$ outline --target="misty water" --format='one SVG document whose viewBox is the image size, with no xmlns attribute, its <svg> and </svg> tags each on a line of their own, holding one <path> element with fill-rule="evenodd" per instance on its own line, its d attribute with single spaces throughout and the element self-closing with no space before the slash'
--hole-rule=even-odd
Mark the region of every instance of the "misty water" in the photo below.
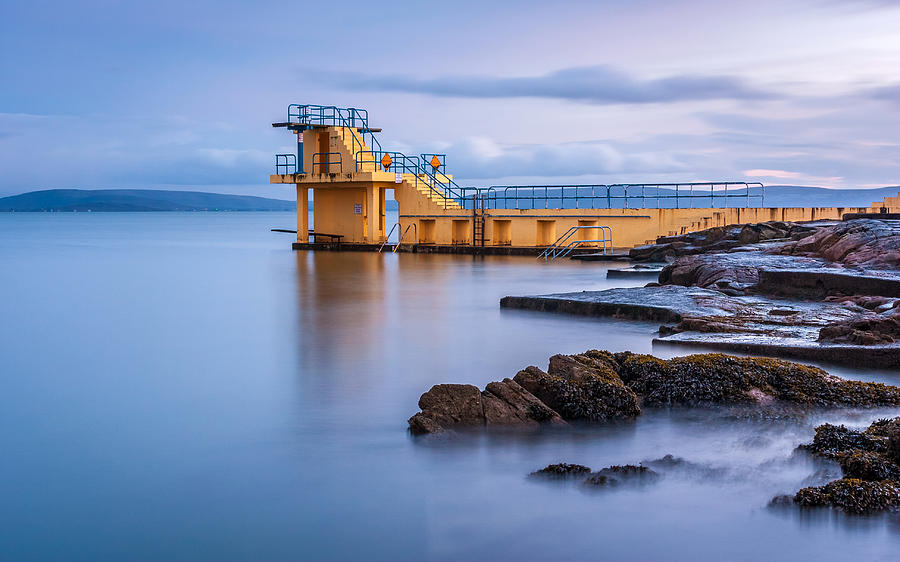
<svg viewBox="0 0 900 562">
<path fill-rule="evenodd" d="M 530 363 L 546 368 L 548 356 L 593 348 L 647 352 L 669 357 L 686 351 L 650 345 L 657 325 L 609 319 L 601 320 L 499 309 L 500 296 L 640 285 L 647 280 L 606 280 L 604 264 L 541 263 L 532 258 L 292 252 L 290 234 L 270 233 L 269 228 L 293 228 L 294 216 L 277 213 L 0 214 L 0 373 L 0 559 L 460 559 L 896 559 L 900 548 L 900 521 L 895 516 L 859 517 L 766 507 L 771 497 L 837 477 L 837 466 L 792 453 L 824 419 L 860 426 L 897 411 L 823 413 L 803 422 L 738 420 L 718 410 L 648 411 L 634 423 L 531 432 L 479 431 L 438 439 L 411 437 L 405 424 L 422 392 L 441 382 L 483 384 L 511 376 Z M 553 462 L 577 462 L 594 468 L 652 460 L 670 454 L 685 458 L 691 468 L 667 470 L 656 484 L 587 494 L 581 487 L 534 481 L 527 474 Z M 828 368 L 840 376 L 900 384 L 900 373 Z"/>
</svg>

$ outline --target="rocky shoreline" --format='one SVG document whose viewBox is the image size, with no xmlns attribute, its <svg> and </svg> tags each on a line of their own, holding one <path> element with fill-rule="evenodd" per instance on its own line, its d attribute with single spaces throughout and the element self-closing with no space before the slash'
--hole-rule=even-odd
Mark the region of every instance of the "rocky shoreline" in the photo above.
<svg viewBox="0 0 900 562">
<path fill-rule="evenodd" d="M 546 371 L 534 366 L 526 367 L 513 377 L 490 383 L 482 391 L 473 385 L 438 384 L 422 395 L 419 401 L 420 411 L 408 420 L 410 431 L 416 435 L 441 432 L 454 429 L 499 426 L 537 427 L 543 424 L 562 425 L 572 422 L 604 422 L 633 419 L 641 414 L 643 408 L 723 406 L 748 406 L 775 411 L 791 408 L 799 412 L 813 408 L 856 407 L 861 408 L 900 407 L 900 387 L 841 379 L 817 368 L 777 359 L 738 357 L 721 354 L 699 354 L 665 360 L 648 355 L 591 350 L 581 354 L 552 356 Z"/>
<path fill-rule="evenodd" d="M 656 244 L 633 249 L 629 255 L 635 263 L 667 261 L 656 282 L 637 288 L 530 296 L 508 296 L 500 300 L 501 307 L 662 322 L 657 343 L 708 348 L 856 365 L 863 361 L 870 367 L 900 367 L 900 222 L 861 219 L 837 223 L 801 224 L 776 222 L 715 228 L 680 236 L 660 238 Z"/>
</svg>

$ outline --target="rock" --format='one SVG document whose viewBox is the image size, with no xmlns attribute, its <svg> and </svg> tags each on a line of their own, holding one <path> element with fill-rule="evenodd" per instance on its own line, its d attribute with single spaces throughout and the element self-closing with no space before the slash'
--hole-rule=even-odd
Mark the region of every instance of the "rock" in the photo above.
<svg viewBox="0 0 900 562">
<path fill-rule="evenodd" d="M 583 483 L 585 486 L 594 487 L 614 487 L 626 484 L 647 484 L 656 481 L 660 476 L 658 473 L 647 467 L 640 465 L 613 465 L 591 474 Z"/>
<path fill-rule="evenodd" d="M 869 219 L 858 219 L 843 222 L 823 228 L 810 236 L 796 242 L 789 243 L 778 249 L 779 253 L 823 258 L 829 261 L 849 266 L 877 269 L 900 269 L 900 227 L 893 222 Z"/>
<path fill-rule="evenodd" d="M 408 421 L 410 432 L 415 435 L 431 434 L 436 433 L 440 433 L 444 431 L 443 427 L 439 423 L 423 414 L 421 411 L 412 416 Z"/>
<path fill-rule="evenodd" d="M 540 423 L 565 424 L 560 415 L 514 381 L 506 377 L 502 382 L 492 382 L 487 385 L 482 395 L 482 403 L 484 411 L 484 418 L 486 425 L 536 425 Z"/>
<path fill-rule="evenodd" d="M 809 507 L 832 506 L 850 514 L 868 514 L 892 508 L 900 507 L 900 483 L 889 480 L 875 482 L 851 478 L 843 478 L 818 487 L 810 487 L 802 489 L 794 496 L 794 502 L 799 505 Z"/>
<path fill-rule="evenodd" d="M 885 443 L 866 432 L 849 429 L 842 425 L 838 426 L 826 423 L 817 427 L 812 443 L 800 445 L 800 449 L 825 458 L 836 459 L 842 454 L 853 451 L 885 452 Z"/>
<path fill-rule="evenodd" d="M 781 360 L 761 358 L 742 358 L 720 354 L 698 354 L 664 361 L 648 355 L 631 355 L 623 360 L 619 374 L 624 383 L 642 398 L 642 406 L 695 406 L 705 404 L 765 404 L 775 400 L 808 406 L 830 407 L 839 406 L 887 406 L 900 405 L 900 388 L 879 384 L 845 380 L 834 377 L 820 369 Z"/>
<path fill-rule="evenodd" d="M 530 476 L 552 479 L 565 479 L 584 476 L 591 473 L 591 468 L 577 464 L 560 463 L 558 464 L 552 464 L 542 469 L 531 473 Z"/>
<path fill-rule="evenodd" d="M 873 452 L 857 451 L 841 455 L 838 460 L 845 477 L 876 481 L 885 479 L 900 480 L 900 466 L 887 456 Z"/>
<path fill-rule="evenodd" d="M 613 356 L 607 352 L 590 351 L 580 355 L 572 356 L 557 355 L 551 358 L 547 374 L 534 366 L 519 372 L 513 380 L 561 415 L 566 420 L 603 421 L 632 418 L 640 414 L 637 397 L 633 391 L 625 386 L 613 368 L 616 364 Z"/>
<path fill-rule="evenodd" d="M 608 477 L 607 475 L 599 474 L 591 474 L 588 478 L 583 481 L 582 485 L 593 487 L 611 487 L 618 486 L 621 482 L 617 479 Z"/>
<path fill-rule="evenodd" d="M 819 341 L 834 343 L 850 343 L 858 345 L 872 345 L 894 343 L 900 336 L 900 314 L 893 314 L 887 317 L 874 314 L 870 314 L 862 317 L 832 324 L 821 328 L 819 332 Z"/>
<path fill-rule="evenodd" d="M 474 385 L 454 384 L 440 384 L 434 386 L 420 397 L 418 404 L 423 414 L 443 426 L 460 425 L 484 425 L 484 414 L 481 391 Z"/>
<path fill-rule="evenodd" d="M 514 378 L 488 384 L 483 392 L 473 385 L 448 384 L 436 385 L 419 399 L 420 412 L 409 419 L 410 431 L 416 434 L 429 433 L 456 427 L 494 425 L 536 426 L 543 423 L 558 424 L 576 420 L 597 422 L 630 419 L 640 415 L 642 407 L 725 405 L 746 405 L 772 412 L 788 407 L 883 407 L 900 405 L 900 387 L 840 379 L 820 369 L 782 360 L 728 356 L 723 354 L 702 354 L 663 360 L 647 355 L 591 350 L 577 355 L 556 355 L 551 358 L 547 373 L 533 366 L 520 371 Z M 869 450 L 884 453 L 889 437 L 872 431 L 895 431 L 894 426 L 879 426 L 865 434 L 827 425 L 819 428 L 809 450 L 818 454 L 836 454 L 850 449 Z"/>
<path fill-rule="evenodd" d="M 900 427 L 900 417 L 892 419 L 882 419 L 873 423 L 864 431 L 851 430 L 843 426 L 824 424 L 816 429 L 816 434 L 812 443 L 799 447 L 816 455 L 838 460 L 844 477 L 822 486 L 805 488 L 797 492 L 793 499 L 800 506 L 832 506 L 852 514 L 862 514 L 900 507 L 900 464 L 895 453 L 893 438 Z"/>
</svg>

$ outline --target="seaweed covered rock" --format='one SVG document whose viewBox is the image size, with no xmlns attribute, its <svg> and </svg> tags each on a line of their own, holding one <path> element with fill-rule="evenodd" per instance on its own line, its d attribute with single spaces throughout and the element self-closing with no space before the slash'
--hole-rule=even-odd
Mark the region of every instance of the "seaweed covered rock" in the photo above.
<svg viewBox="0 0 900 562">
<path fill-rule="evenodd" d="M 886 480 L 880 481 L 869 481 L 853 478 L 843 478 L 818 487 L 810 487 L 802 489 L 794 496 L 794 502 L 800 506 L 809 507 L 822 507 L 829 506 L 837 508 L 851 514 L 867 514 L 900 507 L 900 484 L 895 481 Z"/>
<path fill-rule="evenodd" d="M 566 420 L 606 421 L 616 419 L 632 418 L 640 414 L 637 395 L 625 385 L 614 369 L 618 367 L 615 356 L 607 352 L 591 350 L 583 354 L 571 356 L 559 355 L 551 357 L 547 373 L 533 366 L 519 372 L 513 380 L 556 411 Z"/>
<path fill-rule="evenodd" d="M 471 385 L 448 384 L 436 385 L 419 399 L 421 411 L 409 419 L 409 428 L 414 434 L 435 433 L 447 428 L 473 426 L 561 424 L 576 420 L 599 422 L 630 419 L 640 415 L 642 407 L 725 405 L 753 407 L 768 413 L 781 410 L 802 411 L 796 407 L 883 407 L 900 405 L 900 388 L 882 384 L 846 380 L 832 376 L 820 369 L 777 359 L 736 357 L 722 354 L 701 354 L 664 360 L 648 355 L 591 350 L 577 355 L 556 355 L 551 358 L 547 372 L 532 366 L 521 371 L 513 378 L 491 383 L 482 391 Z M 810 447 L 811 452 L 854 449 L 884 453 L 888 445 L 888 433 L 879 434 L 875 450 L 864 443 L 876 437 L 872 428 L 864 435 L 842 428 L 823 427 Z M 883 431 L 900 431 L 897 427 L 884 426 Z M 850 448 L 846 440 L 859 441 Z"/>
<path fill-rule="evenodd" d="M 853 514 L 863 514 L 889 509 L 900 508 L 900 464 L 894 455 L 892 439 L 900 425 L 899 418 L 876 420 L 864 432 L 830 424 L 824 424 L 818 427 L 812 443 L 799 447 L 818 456 L 838 460 L 844 477 L 822 486 L 801 489 L 792 499 L 796 504 L 807 507 L 822 506 L 831 506 Z"/>
<path fill-rule="evenodd" d="M 837 459 L 845 477 L 872 481 L 885 480 L 900 480 L 900 466 L 885 455 L 873 452 L 856 451 L 840 455 Z"/>
<path fill-rule="evenodd" d="M 853 430 L 842 425 L 838 426 L 826 423 L 817 427 L 812 443 L 799 445 L 799 448 L 824 458 L 837 459 L 842 455 L 851 452 L 884 452 L 886 448 L 885 440 L 872 435 L 868 430 L 866 432 Z"/>
<path fill-rule="evenodd" d="M 830 375 L 820 369 L 777 359 L 735 357 L 722 354 L 698 354 L 664 361 L 649 355 L 633 355 L 623 360 L 619 374 L 624 383 L 642 397 L 643 406 L 695 406 L 705 404 L 765 404 L 778 400 L 802 405 L 826 407 L 843 406 L 900 406 L 900 388 L 880 384 L 844 380 Z"/>
<path fill-rule="evenodd" d="M 565 479 L 578 477 L 582 477 L 591 473 L 591 468 L 577 464 L 561 463 L 548 465 L 547 467 L 531 473 L 530 476 L 535 477 L 551 479 Z"/>
</svg>

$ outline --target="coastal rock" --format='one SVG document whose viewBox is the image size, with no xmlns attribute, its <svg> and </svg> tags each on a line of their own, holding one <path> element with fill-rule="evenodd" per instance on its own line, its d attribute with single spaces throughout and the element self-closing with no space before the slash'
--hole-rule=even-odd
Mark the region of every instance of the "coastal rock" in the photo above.
<svg viewBox="0 0 900 562">
<path fill-rule="evenodd" d="M 884 419 L 874 422 L 864 431 L 851 430 L 843 426 L 824 424 L 818 427 L 812 443 L 799 447 L 818 456 L 838 460 L 844 477 L 822 486 L 805 488 L 798 491 L 793 498 L 794 503 L 805 507 L 831 506 L 852 514 L 862 514 L 900 507 L 900 466 L 896 452 L 896 436 L 900 426 L 900 418 Z"/>
<path fill-rule="evenodd" d="M 484 412 L 485 425 L 536 425 L 540 423 L 565 424 L 559 414 L 513 380 L 506 377 L 502 382 L 490 382 L 482 393 L 482 401 Z"/>
<path fill-rule="evenodd" d="M 834 343 L 849 343 L 859 345 L 873 345 L 895 343 L 900 336 L 900 314 L 892 314 L 888 316 L 883 316 L 875 314 L 869 314 L 858 318 L 832 324 L 820 329 L 818 341 Z"/>
<path fill-rule="evenodd" d="M 786 244 L 777 250 L 779 253 L 823 258 L 829 261 L 853 267 L 864 267 L 874 269 L 900 269 L 900 227 L 893 222 L 869 219 L 858 219 L 843 222 L 824 228 L 801 240 Z"/>
<path fill-rule="evenodd" d="M 850 514 L 867 514 L 894 508 L 900 507 L 900 484 L 895 481 L 886 480 L 882 481 L 869 481 L 852 478 L 843 478 L 818 487 L 810 487 L 799 490 L 792 500 L 797 504 L 806 507 L 819 507 L 832 506 Z"/>
<path fill-rule="evenodd" d="M 722 354 L 700 354 L 676 358 L 666 361 L 647 355 L 632 355 L 623 361 L 619 373 L 625 384 L 641 396 L 643 406 L 695 406 L 705 404 L 768 404 L 775 400 L 808 406 L 828 407 L 841 406 L 860 406 L 867 407 L 900 405 L 900 388 L 879 384 L 845 380 L 832 376 L 820 369 L 778 359 L 734 357 Z"/>
<path fill-rule="evenodd" d="M 529 476 L 550 479 L 565 479 L 582 477 L 591 473 L 591 468 L 577 464 L 561 463 L 548 465 L 547 467 L 531 473 Z"/>
<path fill-rule="evenodd" d="M 519 372 L 514 380 L 560 414 L 566 420 L 604 421 L 631 418 L 640 414 L 637 397 L 633 391 L 625 386 L 613 368 L 616 363 L 614 357 L 607 352 L 589 351 L 583 354 L 572 356 L 557 355 L 551 358 L 547 373 L 533 366 Z"/>
<path fill-rule="evenodd" d="M 900 388 L 883 384 L 846 380 L 832 376 L 820 369 L 777 359 L 738 357 L 721 354 L 701 354 L 664 360 L 648 355 L 591 350 L 581 354 L 552 356 L 547 373 L 533 365 L 517 373 L 514 378 L 488 384 L 483 392 L 473 385 L 437 384 L 419 399 L 421 411 L 409 419 L 410 431 L 416 434 L 437 432 L 448 428 L 469 426 L 561 424 L 574 420 L 599 422 L 630 419 L 640 415 L 642 407 L 728 405 L 762 407 L 771 412 L 784 407 L 875 407 L 900 406 Z M 888 433 L 900 428 L 885 424 L 863 433 L 827 425 L 817 428 L 815 441 L 806 448 L 816 454 L 835 455 L 849 449 L 882 453 L 887 450 Z"/>
</svg>

